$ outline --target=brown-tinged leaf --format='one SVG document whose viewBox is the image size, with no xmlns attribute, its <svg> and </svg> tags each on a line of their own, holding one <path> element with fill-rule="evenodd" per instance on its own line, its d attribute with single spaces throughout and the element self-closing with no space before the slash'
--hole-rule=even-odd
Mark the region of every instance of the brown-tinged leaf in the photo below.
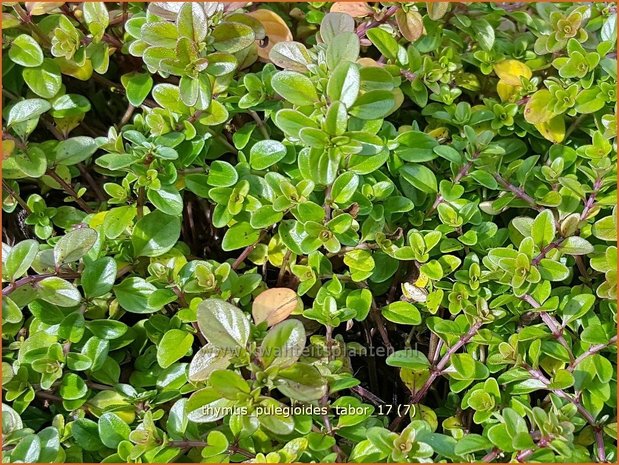
<svg viewBox="0 0 619 465">
<path fill-rule="evenodd" d="M 28 12 L 31 16 L 37 16 L 45 14 L 50 12 L 60 7 L 66 3 L 64 2 L 26 2 L 25 5 Z"/>
<path fill-rule="evenodd" d="M 265 320 L 269 327 L 284 320 L 297 308 L 298 302 L 298 297 L 295 291 L 287 288 L 272 288 L 263 292 L 256 297 L 252 306 L 252 313 L 255 324 L 259 324 Z"/>
<path fill-rule="evenodd" d="M 437 20 L 441 18 L 445 15 L 449 8 L 449 2 L 426 2 L 428 16 L 433 20 Z"/>
<path fill-rule="evenodd" d="M 248 14 L 262 23 L 265 29 L 266 37 L 263 41 L 256 41 L 258 48 L 258 56 L 264 59 L 269 59 L 269 53 L 275 43 L 286 41 L 292 41 L 293 37 L 291 32 L 287 25 L 282 18 L 271 10 L 259 9 L 248 13 Z"/>
<path fill-rule="evenodd" d="M 357 59 L 357 63 L 363 67 L 381 67 L 381 64 L 380 64 L 375 60 L 371 58 L 367 57 L 363 57 L 358 60 Z"/>
<path fill-rule="evenodd" d="M 2 151 L 3 159 L 5 160 L 9 158 L 13 152 L 15 148 L 15 142 L 12 140 L 6 140 L 6 139 L 2 141 Z"/>
<path fill-rule="evenodd" d="M 355 18 L 361 18 L 365 17 L 374 13 L 374 10 L 365 2 L 335 2 L 331 7 L 330 12 L 336 12 L 345 13 Z"/>
<path fill-rule="evenodd" d="M 408 40 L 414 42 L 425 33 L 425 29 L 423 23 L 421 15 L 416 11 L 411 11 L 405 12 L 401 9 L 397 11 L 395 16 L 398 27 L 402 35 Z"/>
</svg>

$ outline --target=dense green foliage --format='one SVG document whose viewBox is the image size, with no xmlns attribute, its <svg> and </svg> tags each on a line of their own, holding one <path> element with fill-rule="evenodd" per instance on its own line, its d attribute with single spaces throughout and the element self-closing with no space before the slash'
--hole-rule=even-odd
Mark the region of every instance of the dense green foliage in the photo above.
<svg viewBox="0 0 619 465">
<path fill-rule="evenodd" d="M 481 462 L 616 462 L 616 290 L 617 284 L 616 17 L 615 4 L 281 3 L 4 3 L 3 8 L 3 304 L 2 321 L 3 459 L 10 462 Z"/>
</svg>

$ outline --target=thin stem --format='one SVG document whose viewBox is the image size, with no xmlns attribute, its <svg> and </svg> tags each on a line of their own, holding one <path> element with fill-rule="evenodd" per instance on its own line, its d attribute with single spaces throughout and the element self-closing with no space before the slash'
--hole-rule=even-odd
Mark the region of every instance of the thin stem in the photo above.
<svg viewBox="0 0 619 465">
<path fill-rule="evenodd" d="M 606 343 L 602 343 L 590 346 L 586 351 L 571 362 L 568 368 L 569 371 L 574 371 L 577 366 L 584 360 L 589 357 L 612 345 L 615 345 L 617 341 L 617 335 L 615 335 Z"/>
<path fill-rule="evenodd" d="M 127 108 L 120 122 L 119 127 L 122 127 L 128 123 L 133 115 L 135 108 L 132 104 L 128 104 Z"/>
<path fill-rule="evenodd" d="M 382 314 L 379 309 L 374 298 L 372 298 L 370 315 L 376 326 L 378 330 L 384 345 L 388 349 L 389 353 L 393 353 L 394 348 L 389 338 L 388 332 L 387 332 Z"/>
<path fill-rule="evenodd" d="M 572 403 L 583 417 L 595 430 L 600 429 L 600 425 L 596 421 L 592 414 L 584 407 L 578 398 L 572 396 L 561 389 L 551 388 L 548 387 L 550 382 L 539 369 L 535 369 L 524 363 L 523 367 L 536 379 L 546 386 L 545 388 L 559 397 Z"/>
<path fill-rule="evenodd" d="M 76 202 L 85 212 L 89 213 L 93 213 L 93 211 L 78 195 L 71 185 L 64 181 L 55 171 L 55 170 L 50 168 L 46 172 L 46 174 L 53 178 L 65 191 L 69 196 L 73 197 Z"/>
<path fill-rule="evenodd" d="M 321 415 L 324 425 L 327 431 L 330 436 L 335 437 L 331 423 L 329 419 L 328 414 Z M 339 446 L 338 446 L 336 442 L 332 445 L 332 449 L 336 454 L 336 462 L 339 462 L 344 459 L 345 455 Z M 328 405 L 328 394 L 321 398 L 320 403 L 323 407 Z"/>
<path fill-rule="evenodd" d="M 236 260 L 235 260 L 231 266 L 232 269 L 236 270 L 244 261 L 251 253 L 264 237 L 266 231 L 262 231 L 258 239 L 255 243 L 250 245 L 246 247 Z"/>
<path fill-rule="evenodd" d="M 542 249 L 538 255 L 532 259 L 531 264 L 536 267 L 541 261 L 541 260 L 545 258 L 549 252 L 560 247 L 565 240 L 564 236 L 559 238 L 550 243 L 544 247 Z"/>
<path fill-rule="evenodd" d="M 11 283 L 2 290 L 2 295 L 7 296 L 19 288 L 30 284 L 34 284 L 49 277 L 55 277 L 55 276 L 66 279 L 75 279 L 79 277 L 79 274 L 75 272 L 67 272 L 63 273 L 47 273 L 36 275 L 26 276 L 12 283 Z"/>
<path fill-rule="evenodd" d="M 544 311 L 540 311 L 540 316 L 542 320 L 550 330 L 552 334 L 567 351 L 572 363 L 574 360 L 574 356 L 571 348 L 563 336 L 563 328 L 557 320 L 551 315 Z M 526 294 L 520 298 L 530 304 L 534 309 L 539 309 L 541 306 L 531 295 Z"/>
<path fill-rule="evenodd" d="M 504 188 L 511 192 L 517 197 L 523 200 L 528 203 L 531 208 L 538 211 L 542 211 L 544 209 L 537 204 L 533 198 L 529 195 L 521 188 L 515 186 L 506 180 L 499 174 L 495 172 L 494 176 L 498 183 Z"/>
<path fill-rule="evenodd" d="M 456 185 L 468 174 L 470 170 L 473 166 L 474 162 L 479 156 L 481 152 L 475 152 L 471 158 L 472 159 L 462 166 L 453 181 L 453 184 Z M 426 218 L 433 213 L 444 200 L 443 196 L 439 193 L 436 198 L 433 204 L 426 214 Z"/>
<path fill-rule="evenodd" d="M 565 133 L 564 139 L 566 139 L 579 127 L 583 120 L 585 118 L 589 115 L 587 114 L 582 114 L 576 118 L 571 124 L 568 128 Z"/>
<path fill-rule="evenodd" d="M 502 452 L 499 448 L 495 448 L 494 449 L 484 456 L 480 461 L 483 462 L 491 462 L 497 458 Z"/>
<path fill-rule="evenodd" d="M 51 48 L 51 41 L 47 35 L 39 28 L 38 24 L 34 22 L 29 14 L 20 6 L 18 2 L 13 3 L 13 8 L 20 18 L 23 24 L 27 26 L 31 31 L 39 37 L 39 42 L 47 48 Z"/>
<path fill-rule="evenodd" d="M 15 145 L 16 147 L 25 152 L 27 149 L 27 145 L 19 139 L 6 132 L 6 130 L 3 130 L 2 139 L 12 141 Z"/>
<path fill-rule="evenodd" d="M 281 286 L 288 268 L 288 264 L 292 253 L 290 249 L 289 248 L 284 256 L 281 267 L 278 274 L 277 282 L 277 286 Z"/>
<path fill-rule="evenodd" d="M 584 221 L 588 216 L 594 205 L 596 197 L 601 187 L 602 183 L 602 178 L 597 178 L 594 183 L 592 192 L 585 203 L 583 211 L 580 216 L 580 221 Z"/>
<path fill-rule="evenodd" d="M 535 369 L 524 363 L 523 367 L 536 379 L 546 386 L 545 388 L 559 397 L 573 404 L 581 415 L 589 424 L 593 429 L 597 447 L 598 458 L 600 462 L 606 462 L 606 454 L 603 435 L 603 429 L 601 425 L 597 423 L 595 418 L 582 404 L 579 398 L 570 395 L 561 389 L 548 388 L 550 382 L 539 369 Z"/>
<path fill-rule="evenodd" d="M 390 7 L 384 14 L 381 18 L 362 25 L 358 27 L 356 32 L 359 38 L 364 38 L 368 30 L 381 24 L 385 22 L 392 16 L 397 12 L 400 7 L 399 5 L 395 5 Z"/>
<path fill-rule="evenodd" d="M 98 200 L 102 203 L 106 202 L 107 199 L 103 191 L 98 183 L 94 179 L 87 168 L 81 163 L 78 163 L 77 166 L 81 174 L 89 185 L 93 191 Z"/>
<path fill-rule="evenodd" d="M 31 209 L 29 208 L 27 204 L 16 191 L 12 189 L 8 183 L 4 180 L 2 180 L 2 185 L 4 190 L 6 190 L 9 195 L 15 199 L 18 203 L 28 214 L 32 213 Z"/>
<path fill-rule="evenodd" d="M 137 218 L 139 219 L 143 217 L 144 211 L 144 206 L 146 199 L 145 189 L 142 185 L 138 190 L 138 196 L 136 204 Z"/>
<path fill-rule="evenodd" d="M 222 144 L 226 146 L 230 152 L 236 155 L 238 154 L 238 150 L 233 146 L 223 134 L 217 133 L 212 130 L 213 129 L 207 128 L 207 132 L 208 132 L 214 137 L 219 140 Z"/>
<path fill-rule="evenodd" d="M 456 353 L 463 346 L 470 341 L 470 339 L 476 335 L 482 325 L 481 320 L 471 325 L 467 333 L 460 337 L 460 339 L 452 346 L 448 350 L 439 362 L 432 370 L 430 376 L 426 381 L 420 390 L 413 395 L 411 402 L 415 404 L 421 402 L 434 382 L 442 372 L 450 361 L 452 355 Z"/>
<path fill-rule="evenodd" d="M 198 440 L 172 440 L 167 442 L 166 446 L 177 448 L 207 447 L 209 442 Z M 239 447 L 235 444 L 230 444 L 227 450 L 231 453 L 237 453 L 246 457 L 247 458 L 255 458 L 255 454 L 251 452 Z"/>
<path fill-rule="evenodd" d="M 258 128 L 265 139 L 270 139 L 270 135 L 267 128 L 266 127 L 264 122 L 255 111 L 249 109 L 248 113 L 254 120 L 255 121 Z"/>
<path fill-rule="evenodd" d="M 328 361 L 332 361 L 334 359 L 332 350 L 333 346 L 333 327 L 329 325 L 325 325 L 326 331 L 326 339 L 327 355 Z"/>
<path fill-rule="evenodd" d="M 355 386 L 349 389 L 358 395 L 363 398 L 367 400 L 376 406 L 386 405 L 384 401 L 374 394 L 361 386 Z"/>
<path fill-rule="evenodd" d="M 533 454 L 534 450 L 532 449 L 527 449 L 522 451 L 521 451 L 516 455 L 516 459 L 518 462 L 522 462 L 526 460 L 529 456 Z"/>
<path fill-rule="evenodd" d="M 355 246 L 342 247 L 339 252 L 333 253 L 328 253 L 326 256 L 330 258 L 336 256 L 340 256 L 352 251 L 357 250 L 375 250 L 380 248 L 380 245 L 376 243 L 369 243 L 363 242 Z"/>
</svg>

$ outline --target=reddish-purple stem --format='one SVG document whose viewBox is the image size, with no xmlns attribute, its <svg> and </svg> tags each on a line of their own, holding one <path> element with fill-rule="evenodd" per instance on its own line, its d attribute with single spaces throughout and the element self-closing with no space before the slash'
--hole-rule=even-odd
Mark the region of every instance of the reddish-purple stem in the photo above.
<svg viewBox="0 0 619 465">
<path fill-rule="evenodd" d="M 606 454 L 603 436 L 603 429 L 597 422 L 591 413 L 583 406 L 578 397 L 573 397 L 561 389 L 557 389 L 549 388 L 550 381 L 545 377 L 541 371 L 524 364 L 523 366 L 532 376 L 543 384 L 544 384 L 545 388 L 559 397 L 568 401 L 573 404 L 584 419 L 590 424 L 593 429 L 597 446 L 598 458 L 600 462 L 606 462 Z"/>
<path fill-rule="evenodd" d="M 359 38 L 363 38 L 368 30 L 381 24 L 385 22 L 392 16 L 397 12 L 400 7 L 399 5 L 394 5 L 387 10 L 381 19 L 372 21 L 368 23 L 363 24 L 358 27 L 356 32 Z"/>
<path fill-rule="evenodd" d="M 571 362 L 568 368 L 569 371 L 573 371 L 583 360 L 591 356 L 612 345 L 616 344 L 617 340 L 617 335 L 614 335 L 609 341 L 608 343 L 602 343 L 590 346 L 584 353 Z"/>
<path fill-rule="evenodd" d="M 26 276 L 12 283 L 11 283 L 2 290 L 2 296 L 8 296 L 17 289 L 21 287 L 29 284 L 33 284 L 47 278 L 56 276 L 61 278 L 70 279 L 74 279 L 79 277 L 79 274 L 74 272 L 68 272 L 64 273 L 47 273 L 36 275 Z"/>
<path fill-rule="evenodd" d="M 501 176 L 497 172 L 494 176 L 498 183 L 504 188 L 508 190 L 521 199 L 528 203 L 532 209 L 539 211 L 543 211 L 543 208 L 537 204 L 533 198 L 529 195 L 521 188 L 514 185 L 507 181 Z"/>
<path fill-rule="evenodd" d="M 472 159 L 462 166 L 453 181 L 454 185 L 458 184 L 461 180 L 463 178 L 468 174 L 473 165 L 474 160 L 478 158 L 480 154 L 479 152 L 475 152 L 472 157 Z M 444 200 L 443 196 L 439 193 L 435 201 L 426 215 L 429 216 Z"/>
<path fill-rule="evenodd" d="M 439 362 L 432 370 L 430 376 L 419 391 L 414 394 L 411 400 L 412 403 L 417 404 L 423 399 L 435 380 L 439 377 L 450 361 L 452 355 L 456 353 L 459 349 L 469 342 L 471 338 L 475 336 L 482 325 L 483 322 L 479 321 L 474 323 L 464 335 L 452 346 L 448 350 Z"/>
<path fill-rule="evenodd" d="M 563 335 L 563 328 L 555 318 L 543 310 L 542 312 L 539 312 L 542 320 L 548 327 L 553 335 L 567 351 L 570 357 L 570 361 L 574 361 L 574 357 L 571 348 L 565 339 Z M 536 309 L 540 308 L 540 304 L 531 296 L 528 294 L 526 294 L 520 298 L 529 304 Z"/>
</svg>

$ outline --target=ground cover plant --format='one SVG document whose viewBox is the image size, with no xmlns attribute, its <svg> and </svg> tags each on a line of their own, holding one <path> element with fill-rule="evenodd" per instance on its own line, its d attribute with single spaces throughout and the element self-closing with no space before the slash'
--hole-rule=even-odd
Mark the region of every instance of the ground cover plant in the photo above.
<svg viewBox="0 0 619 465">
<path fill-rule="evenodd" d="M 616 289 L 617 285 L 616 138 L 616 5 L 608 3 L 122 3 L 2 3 L 3 169 L 2 453 L 4 462 L 616 462 Z"/>
</svg>

